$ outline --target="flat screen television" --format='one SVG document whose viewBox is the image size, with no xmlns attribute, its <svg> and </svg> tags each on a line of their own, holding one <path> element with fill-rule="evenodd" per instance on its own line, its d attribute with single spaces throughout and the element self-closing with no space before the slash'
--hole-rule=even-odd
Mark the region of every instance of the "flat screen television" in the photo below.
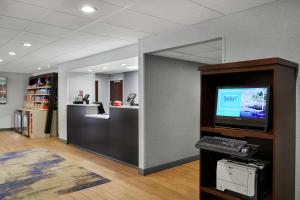
<svg viewBox="0 0 300 200">
<path fill-rule="evenodd" d="M 227 126 L 236 127 L 259 128 L 267 129 L 268 125 L 269 98 L 270 89 L 268 86 L 256 87 L 217 87 L 216 96 L 215 125 Z"/>
</svg>

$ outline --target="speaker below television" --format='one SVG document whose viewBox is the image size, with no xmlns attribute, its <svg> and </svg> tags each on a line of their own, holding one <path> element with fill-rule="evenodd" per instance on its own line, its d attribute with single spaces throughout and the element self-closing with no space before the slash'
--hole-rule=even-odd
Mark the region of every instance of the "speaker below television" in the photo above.
<svg viewBox="0 0 300 200">
<path fill-rule="evenodd" d="M 217 87 L 216 92 L 216 103 L 215 114 L 214 118 L 215 126 L 226 126 L 230 127 L 243 128 L 256 129 L 260 130 L 262 129 L 266 131 L 268 127 L 268 120 L 270 87 L 268 86 L 252 87 L 242 86 L 234 87 Z"/>
</svg>

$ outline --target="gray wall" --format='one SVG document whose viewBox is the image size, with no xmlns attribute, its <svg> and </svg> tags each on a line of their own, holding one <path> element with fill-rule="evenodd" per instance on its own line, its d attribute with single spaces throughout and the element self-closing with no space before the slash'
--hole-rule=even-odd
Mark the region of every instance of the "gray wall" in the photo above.
<svg viewBox="0 0 300 200">
<path fill-rule="evenodd" d="M 138 71 L 134 71 L 130 72 L 125 72 L 124 75 L 124 102 L 125 102 L 127 98 L 130 93 L 134 93 L 137 94 L 135 101 L 138 102 L 139 92 L 139 75 Z"/>
<path fill-rule="evenodd" d="M 99 81 L 100 81 L 100 86 L 99 101 L 103 103 L 104 108 L 107 113 L 109 112 L 110 94 L 110 75 L 108 74 L 96 74 L 96 75 L 95 79 Z"/>
<path fill-rule="evenodd" d="M 0 72 L 0 76 L 4 76 L 7 77 L 7 91 L 8 89 L 7 96 L 7 103 L 8 104 L 0 105 L 0 129 L 11 128 L 15 127 L 14 126 L 14 111 L 18 108 L 23 107 L 24 101 L 24 97 L 27 85 L 28 85 L 30 75 L 28 74 L 14 73 L 6 73 Z"/>
<path fill-rule="evenodd" d="M 198 155 L 199 153 L 194 146 L 199 137 L 200 117 L 199 111 L 200 107 L 200 75 L 198 71 L 198 63 L 191 62 L 156 56 L 147 55 L 145 58 L 145 65 L 147 66 L 145 74 L 145 89 L 146 109 L 145 116 L 147 120 L 146 125 L 146 164 L 147 168 L 156 166 L 170 162 Z"/>
</svg>

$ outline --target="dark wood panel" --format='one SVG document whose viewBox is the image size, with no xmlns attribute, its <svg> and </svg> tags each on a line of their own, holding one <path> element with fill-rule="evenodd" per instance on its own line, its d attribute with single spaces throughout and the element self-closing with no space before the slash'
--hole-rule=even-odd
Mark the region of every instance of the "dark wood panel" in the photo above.
<svg viewBox="0 0 300 200">
<path fill-rule="evenodd" d="M 119 81 L 110 81 L 110 101 L 113 102 L 118 100 L 119 101 L 123 101 L 123 81 L 121 80 L 117 80 Z"/>
<path fill-rule="evenodd" d="M 201 71 L 201 135 L 222 136 L 232 138 L 243 138 L 252 144 L 256 144 L 260 146 L 259 151 L 255 154 L 255 158 L 272 161 L 271 167 L 267 172 L 269 177 L 268 180 L 273 183 L 272 192 L 266 199 L 270 200 L 295 199 L 295 158 L 296 118 L 296 90 L 297 64 L 280 58 L 266 59 L 238 62 L 198 67 Z M 269 123 L 269 128 L 267 132 L 219 127 L 214 127 L 214 117 L 216 86 L 239 86 L 237 85 L 258 86 L 266 85 L 270 86 Z M 238 198 L 234 196 L 231 197 L 226 194 L 215 189 L 216 181 L 216 165 L 218 160 L 222 159 L 225 155 L 209 151 L 201 151 L 201 176 L 200 184 L 202 200 L 229 199 Z"/>
<path fill-rule="evenodd" d="M 110 118 L 109 120 L 85 117 L 86 110 L 86 106 L 75 106 L 69 105 L 67 111 L 67 139 L 68 143 L 72 144 L 109 157 L 138 167 L 138 109 L 110 108 Z"/>
<path fill-rule="evenodd" d="M 138 109 L 129 109 L 111 108 L 110 111 L 111 120 L 110 121 L 110 145 L 111 143 L 110 150 L 111 156 L 117 159 L 136 166 L 138 165 Z"/>
</svg>

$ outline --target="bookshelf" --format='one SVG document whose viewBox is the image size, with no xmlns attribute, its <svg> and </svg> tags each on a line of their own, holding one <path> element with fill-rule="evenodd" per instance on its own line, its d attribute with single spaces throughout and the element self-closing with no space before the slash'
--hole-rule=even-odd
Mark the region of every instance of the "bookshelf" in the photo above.
<svg viewBox="0 0 300 200">
<path fill-rule="evenodd" d="M 279 58 L 263 59 L 222 64 L 202 66 L 199 69 L 201 73 L 201 109 L 200 136 L 218 136 L 245 140 L 250 143 L 261 146 L 258 151 L 253 157 L 271 162 L 271 166 L 268 172 L 269 176 L 268 180 L 272 186 L 272 191 L 265 198 L 265 200 L 295 199 L 295 167 L 296 103 L 296 81 L 298 64 Z M 269 127 L 267 131 L 262 131 L 236 128 L 218 127 L 214 127 L 214 114 L 216 95 L 216 88 L 219 86 L 241 86 L 239 85 L 256 86 L 267 85 L 271 88 L 269 111 Z M 200 200 L 241 200 L 245 198 L 233 193 L 218 191 L 216 188 L 216 173 L 217 161 L 229 157 L 228 155 L 207 150 L 201 150 L 200 153 L 201 164 L 200 169 Z"/>
<path fill-rule="evenodd" d="M 51 132 L 52 120 L 54 111 L 57 110 L 57 94 L 58 74 L 56 73 L 48 73 L 50 74 L 45 74 L 37 76 L 30 77 L 25 96 L 24 105 L 24 109 L 29 109 L 37 111 L 47 111 L 45 125 L 45 129 L 44 131 L 46 134 Z"/>
</svg>

